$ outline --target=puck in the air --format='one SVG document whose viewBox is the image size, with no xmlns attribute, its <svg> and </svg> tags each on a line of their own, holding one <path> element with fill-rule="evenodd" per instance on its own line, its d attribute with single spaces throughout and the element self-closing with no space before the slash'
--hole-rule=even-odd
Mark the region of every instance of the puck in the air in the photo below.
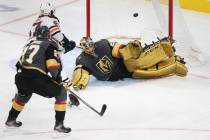
<svg viewBox="0 0 210 140">
<path fill-rule="evenodd" d="M 134 17 L 138 17 L 138 13 L 134 13 L 133 16 Z"/>
</svg>

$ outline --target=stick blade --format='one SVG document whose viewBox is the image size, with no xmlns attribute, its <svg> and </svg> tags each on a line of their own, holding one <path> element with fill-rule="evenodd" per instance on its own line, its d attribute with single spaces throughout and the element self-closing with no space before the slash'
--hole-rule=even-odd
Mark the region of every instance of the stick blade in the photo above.
<svg viewBox="0 0 210 140">
<path fill-rule="evenodd" d="M 107 105 L 105 104 L 103 104 L 100 114 L 100 116 L 104 116 L 103 115 L 105 112 L 107 108 Z"/>
</svg>

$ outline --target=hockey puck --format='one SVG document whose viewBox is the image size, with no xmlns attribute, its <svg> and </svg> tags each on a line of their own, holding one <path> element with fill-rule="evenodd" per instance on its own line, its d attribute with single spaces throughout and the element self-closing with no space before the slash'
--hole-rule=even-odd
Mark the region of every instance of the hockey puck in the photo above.
<svg viewBox="0 0 210 140">
<path fill-rule="evenodd" d="M 134 17 L 138 17 L 138 13 L 134 13 L 133 16 Z"/>
</svg>

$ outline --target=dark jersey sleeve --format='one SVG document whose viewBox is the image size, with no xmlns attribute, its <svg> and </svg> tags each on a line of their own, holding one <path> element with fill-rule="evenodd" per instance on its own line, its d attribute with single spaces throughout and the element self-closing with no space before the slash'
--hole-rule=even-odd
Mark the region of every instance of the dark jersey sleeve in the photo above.
<svg viewBox="0 0 210 140">
<path fill-rule="evenodd" d="M 57 59 L 54 53 L 55 52 L 57 48 L 52 44 L 50 44 L 46 51 L 46 60 L 51 59 Z"/>
<path fill-rule="evenodd" d="M 58 56 L 56 56 L 57 49 L 54 45 L 50 44 L 46 51 L 46 65 L 48 70 L 52 76 L 55 80 L 60 82 L 61 79 L 60 78 L 61 66 L 59 62 L 60 60 L 59 61 Z"/>
<path fill-rule="evenodd" d="M 76 67 L 78 65 L 82 65 L 82 69 L 83 69 L 89 72 L 90 76 L 92 72 L 91 72 L 90 68 L 86 67 L 85 63 L 84 65 L 85 62 L 82 55 L 84 54 L 82 52 L 76 59 Z"/>
</svg>

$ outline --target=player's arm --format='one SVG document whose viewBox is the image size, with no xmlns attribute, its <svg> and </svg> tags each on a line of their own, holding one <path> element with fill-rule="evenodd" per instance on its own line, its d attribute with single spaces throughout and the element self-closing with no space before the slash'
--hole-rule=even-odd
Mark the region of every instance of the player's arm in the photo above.
<svg viewBox="0 0 210 140">
<path fill-rule="evenodd" d="M 63 52 L 66 53 L 70 51 L 75 48 L 76 44 L 74 41 L 70 40 L 62 33 L 60 29 L 59 22 L 53 21 L 53 23 L 49 24 L 50 28 L 49 27 L 51 37 L 63 47 L 65 51 Z"/>
<path fill-rule="evenodd" d="M 64 47 L 65 51 L 64 53 L 66 53 L 72 50 L 76 47 L 76 45 L 75 41 L 71 40 L 67 40 L 69 39 L 63 34 L 63 38 L 61 42 L 60 42 L 63 47 Z"/>
<path fill-rule="evenodd" d="M 49 46 L 46 52 L 46 64 L 48 71 L 51 75 L 53 79 L 54 80 L 59 83 L 60 83 L 62 79 L 61 76 L 61 69 L 62 69 L 60 64 L 58 60 L 58 57 L 56 55 L 58 54 L 55 54 L 55 50 L 56 50 L 55 46 L 51 45 L 52 46 Z"/>
</svg>

